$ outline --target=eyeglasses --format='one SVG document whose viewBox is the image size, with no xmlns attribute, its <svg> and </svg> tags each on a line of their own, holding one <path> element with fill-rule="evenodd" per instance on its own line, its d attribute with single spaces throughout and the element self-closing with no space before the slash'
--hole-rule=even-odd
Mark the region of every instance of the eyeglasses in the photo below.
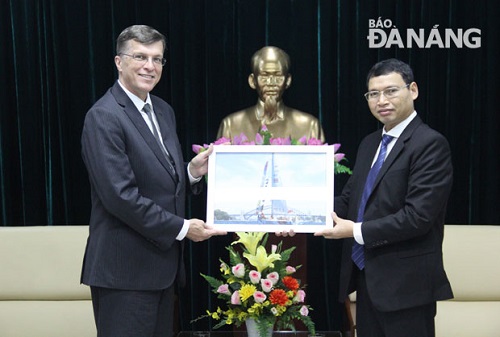
<svg viewBox="0 0 500 337">
<path fill-rule="evenodd" d="M 122 55 L 130 57 L 135 61 L 139 63 L 146 63 L 149 59 L 149 57 L 143 54 L 132 54 L 120 53 L 120 55 Z M 163 66 L 166 64 L 166 60 L 165 58 L 155 57 L 151 57 L 152 60 L 154 64 L 159 66 Z"/>
<path fill-rule="evenodd" d="M 364 94 L 364 98 L 365 97 L 367 101 L 374 101 L 379 100 L 379 99 L 382 93 L 383 94 L 385 98 L 389 99 L 397 97 L 400 91 L 405 88 L 409 86 L 411 83 L 409 83 L 404 86 L 400 87 L 390 87 L 385 89 L 381 91 L 375 91 L 377 90 L 370 91 Z"/>
<path fill-rule="evenodd" d="M 283 84 L 283 83 L 285 80 L 285 76 L 283 75 L 258 75 L 257 78 L 260 83 L 266 83 L 264 84 L 271 83 L 269 84 L 275 83 L 279 85 Z"/>
</svg>

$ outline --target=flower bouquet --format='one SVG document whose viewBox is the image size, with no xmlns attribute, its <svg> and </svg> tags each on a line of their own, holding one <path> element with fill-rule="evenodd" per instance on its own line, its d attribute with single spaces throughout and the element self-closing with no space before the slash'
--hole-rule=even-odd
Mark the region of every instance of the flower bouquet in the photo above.
<svg viewBox="0 0 500 337">
<path fill-rule="evenodd" d="M 228 138 L 222 137 L 215 141 L 214 145 L 226 144 L 237 145 L 320 145 L 329 146 L 325 143 L 323 143 L 320 139 L 303 137 L 299 139 L 273 137 L 272 133 L 267 129 L 266 125 L 262 125 L 259 131 L 255 136 L 255 141 L 249 141 L 247 136 L 243 132 L 240 136 L 235 136 L 233 140 Z M 333 144 L 335 154 L 334 156 L 335 164 L 334 169 L 336 174 L 343 173 L 352 174 L 352 171 L 346 166 L 340 163 L 347 160 L 344 153 L 337 153 L 337 152 L 341 145 L 337 143 L 338 144 Z M 207 143 L 202 146 L 197 144 L 192 144 L 192 150 L 197 154 L 206 150 L 209 146 Z"/>
<path fill-rule="evenodd" d="M 229 252 L 229 263 L 222 261 L 220 266 L 221 278 L 200 274 L 210 285 L 214 293 L 227 304 L 225 308 L 218 307 L 215 311 L 207 310 L 207 314 L 198 318 L 210 317 L 219 321 L 213 328 L 217 329 L 225 325 L 234 325 L 239 326 L 248 319 L 255 320 L 260 336 L 264 337 L 269 329 L 283 330 L 288 329 L 295 330 L 294 321 L 298 320 L 303 322 L 311 334 L 315 334 L 315 326 L 309 315 L 310 307 L 304 303 L 306 294 L 298 279 L 294 278 L 293 274 L 300 266 L 288 266 L 288 260 L 295 247 L 283 250 L 281 241 L 278 245 L 273 245 L 269 254 L 265 247 L 269 233 L 255 232 L 237 232 L 239 239 L 226 248 Z M 242 252 L 234 248 L 235 244 L 240 244 Z"/>
</svg>

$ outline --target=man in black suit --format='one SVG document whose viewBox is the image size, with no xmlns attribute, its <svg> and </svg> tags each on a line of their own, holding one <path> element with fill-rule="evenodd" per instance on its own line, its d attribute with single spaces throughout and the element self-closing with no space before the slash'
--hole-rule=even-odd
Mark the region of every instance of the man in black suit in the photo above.
<svg viewBox="0 0 500 337">
<path fill-rule="evenodd" d="M 314 234 L 336 239 L 344 238 L 340 286 L 340 300 L 344 301 L 350 292 L 357 290 L 356 322 L 358 337 L 434 337 L 434 319 L 436 312 L 436 301 L 453 298 L 452 290 L 443 267 L 442 246 L 446 206 L 452 184 L 452 166 L 449 144 L 443 136 L 422 122 L 414 109 L 414 101 L 418 96 L 418 89 L 411 68 L 406 64 L 394 58 L 374 64 L 367 77 L 368 91 L 365 95 L 371 112 L 385 127 L 365 137 L 359 147 L 354 171 L 339 197 L 335 198 L 334 227 Z M 381 137 L 388 139 L 382 146 Z"/>
<path fill-rule="evenodd" d="M 125 29 L 117 39 L 115 62 L 118 72 L 118 80 L 87 113 L 82 134 L 82 155 L 90 177 L 92 206 L 88 239 L 82 271 L 81 282 L 91 287 L 95 320 L 99 337 L 160 337 L 170 337 L 173 332 L 174 284 L 186 281 L 182 254 L 184 237 L 194 241 L 201 241 L 225 233 L 216 231 L 198 219 L 184 219 L 186 189 L 198 194 L 202 187 L 201 177 L 207 172 L 208 157 L 212 150 L 201 153 L 185 165 L 177 136 L 174 112 L 170 105 L 158 97 L 149 94 L 160 79 L 165 61 L 163 56 L 166 44 L 165 37 L 153 28 L 146 26 L 132 26 Z"/>
</svg>

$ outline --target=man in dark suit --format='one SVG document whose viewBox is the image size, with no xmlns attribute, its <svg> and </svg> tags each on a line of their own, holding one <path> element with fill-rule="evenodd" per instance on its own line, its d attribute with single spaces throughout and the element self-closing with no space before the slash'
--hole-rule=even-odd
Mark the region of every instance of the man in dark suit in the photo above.
<svg viewBox="0 0 500 337">
<path fill-rule="evenodd" d="M 184 219 L 186 189 L 198 194 L 202 187 L 201 177 L 207 172 L 208 157 L 212 149 L 196 156 L 186 166 L 177 136 L 174 112 L 170 105 L 158 97 L 149 94 L 160 79 L 165 61 L 163 56 L 166 44 L 165 37 L 153 28 L 146 26 L 132 26 L 122 31 L 117 40 L 117 54 L 114 60 L 119 74 L 118 80 L 107 92 L 87 113 L 82 134 L 82 155 L 90 177 L 92 206 L 88 240 L 83 264 L 81 282 L 91 287 L 94 314 L 99 337 L 148 337 L 171 336 L 173 331 L 174 286 L 176 282 L 183 284 L 185 276 L 182 254 L 184 237 L 194 241 L 202 241 L 214 235 L 225 234 L 214 230 L 199 219 Z"/>
<path fill-rule="evenodd" d="M 358 337 L 434 337 L 434 317 L 436 313 L 436 301 L 453 298 L 452 290 L 443 267 L 442 252 L 445 213 L 452 182 L 452 166 L 449 145 L 444 137 L 422 122 L 414 109 L 414 101 L 418 96 L 418 88 L 411 69 L 407 64 L 393 58 L 377 63 L 369 72 L 367 79 L 368 91 L 365 95 L 371 114 L 384 125 L 383 129 L 369 135 L 360 143 L 354 170 L 341 195 L 335 199 L 334 227 L 314 234 L 330 238 L 344 238 L 340 286 L 340 298 L 343 302 L 351 291 L 357 290 L 356 322 Z M 381 143 L 381 137 L 388 140 Z"/>
</svg>

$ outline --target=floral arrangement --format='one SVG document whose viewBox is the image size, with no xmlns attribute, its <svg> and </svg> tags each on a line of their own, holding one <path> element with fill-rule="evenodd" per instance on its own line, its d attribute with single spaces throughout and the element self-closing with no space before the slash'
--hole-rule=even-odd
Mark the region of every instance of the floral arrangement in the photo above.
<svg viewBox="0 0 500 337">
<path fill-rule="evenodd" d="M 203 278 L 207 281 L 219 298 L 225 301 L 227 305 L 226 310 L 218 307 L 216 311 L 211 311 L 195 320 L 209 317 L 218 321 L 214 329 L 233 324 L 239 326 L 248 319 L 252 319 L 256 322 L 260 336 L 266 336 L 267 331 L 273 327 L 277 330 L 291 329 L 295 330 L 294 321 L 298 320 L 303 322 L 311 335 L 315 335 L 315 325 L 308 314 L 312 308 L 304 302 L 306 294 L 304 289 L 299 280 L 292 276 L 300 266 L 288 266 L 288 260 L 295 247 L 282 250 L 282 243 L 272 246 L 269 255 L 265 247 L 268 237 L 268 233 L 256 232 L 246 233 L 238 232 L 239 239 L 226 248 L 229 252 L 230 259 L 229 264 L 221 260 L 221 279 L 202 274 Z M 254 141 L 250 141 L 243 133 L 232 140 L 224 137 L 215 140 L 214 145 L 226 144 L 237 145 L 317 145 L 329 146 L 318 139 L 303 137 L 299 139 L 285 138 L 275 138 L 264 124 L 256 135 Z M 341 144 L 334 144 L 335 174 L 343 173 L 352 174 L 352 170 L 340 163 L 347 160 L 343 153 L 337 153 Z M 210 145 L 204 144 L 203 146 L 194 144 L 191 149 L 197 154 L 207 149 Z M 233 247 L 236 243 L 241 245 L 242 254 Z"/>
<path fill-rule="evenodd" d="M 214 145 L 226 144 L 237 145 L 329 145 L 316 138 L 306 138 L 305 136 L 297 140 L 290 137 L 286 138 L 273 137 L 272 133 L 267 129 L 266 125 L 263 125 L 259 131 L 255 136 L 255 141 L 249 141 L 245 134 L 242 133 L 240 136 L 237 136 L 232 140 L 228 138 L 222 137 L 215 141 Z M 352 174 L 351 169 L 340 163 L 347 160 L 344 153 L 337 153 L 337 152 L 341 145 L 337 143 L 333 144 L 335 155 L 334 154 L 335 164 L 334 169 L 336 174 L 345 173 Z M 197 154 L 205 150 L 210 146 L 207 144 L 202 145 L 192 144 L 192 150 Z"/>
<path fill-rule="evenodd" d="M 219 307 L 213 312 L 207 310 L 207 315 L 202 316 L 194 321 L 206 317 L 221 321 L 213 327 L 216 328 L 232 324 L 239 326 L 248 319 L 254 319 L 257 324 L 259 334 L 264 337 L 269 328 L 273 327 L 277 330 L 291 329 L 295 330 L 294 320 L 302 321 L 311 334 L 315 334 L 315 326 L 309 315 L 310 307 L 304 303 L 306 294 L 298 279 L 291 275 L 301 266 L 288 266 L 288 260 L 295 247 L 290 248 L 282 251 L 282 243 L 272 246 L 269 255 L 265 247 L 269 233 L 255 232 L 237 232 L 239 239 L 226 248 L 229 252 L 229 263 L 220 260 L 221 279 L 201 274 L 204 279 L 209 283 L 214 293 L 227 304 L 227 308 L 223 309 Z M 240 244 L 242 254 L 232 246 Z"/>
</svg>

